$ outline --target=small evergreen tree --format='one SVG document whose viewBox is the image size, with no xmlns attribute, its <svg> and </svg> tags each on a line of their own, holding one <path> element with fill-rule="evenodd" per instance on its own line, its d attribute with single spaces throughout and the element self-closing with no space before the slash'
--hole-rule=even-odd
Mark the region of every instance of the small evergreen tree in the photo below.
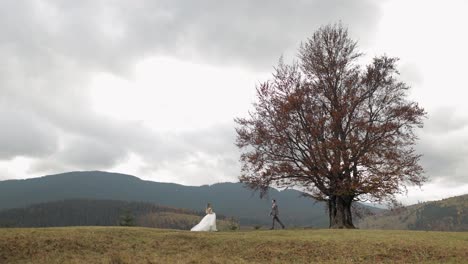
<svg viewBox="0 0 468 264">
<path fill-rule="evenodd" d="M 133 215 L 128 211 L 124 211 L 126 212 L 120 217 L 120 220 L 119 225 L 122 226 L 135 226 L 135 223 Z"/>
</svg>

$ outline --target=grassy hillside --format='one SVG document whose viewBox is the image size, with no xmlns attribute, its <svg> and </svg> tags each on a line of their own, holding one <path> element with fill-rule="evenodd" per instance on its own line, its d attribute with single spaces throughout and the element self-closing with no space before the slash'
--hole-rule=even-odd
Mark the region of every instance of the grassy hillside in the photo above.
<svg viewBox="0 0 468 264">
<path fill-rule="evenodd" d="M 427 202 L 401 208 L 392 212 L 388 212 L 384 214 L 372 216 L 362 219 L 359 223 L 358 227 L 365 229 L 389 229 L 412 230 L 425 230 L 448 231 L 468 231 L 468 195 L 464 195 L 445 199 L 439 201 Z"/>
<path fill-rule="evenodd" d="M 202 233 L 144 228 L 94 227 L 72 228 L 20 229 L 0 229 L 0 263 L 125 263 L 464 263 L 468 258 L 468 233 L 405 231 L 337 230 L 291 230 Z"/>
<path fill-rule="evenodd" d="M 201 217 L 205 215 L 204 212 L 197 212 L 185 209 L 181 209 L 157 205 L 152 203 L 109 200 L 71 199 L 37 204 L 22 208 L 9 209 L 0 211 L 0 227 L 49 227 L 72 226 L 119 226 L 125 217 L 129 217 L 135 226 L 178 229 L 188 230 L 200 221 Z M 223 221 L 224 217 L 218 214 L 218 225 L 223 226 L 229 226 L 231 223 L 227 221 Z"/>
</svg>

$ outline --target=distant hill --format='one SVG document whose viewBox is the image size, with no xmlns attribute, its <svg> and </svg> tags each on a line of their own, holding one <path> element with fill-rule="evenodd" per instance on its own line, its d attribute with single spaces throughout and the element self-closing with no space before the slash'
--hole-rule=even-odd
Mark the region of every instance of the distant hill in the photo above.
<svg viewBox="0 0 468 264">
<path fill-rule="evenodd" d="M 452 231 L 468 231 L 468 194 L 437 201 L 422 203 L 401 208 L 381 214 L 367 217 L 361 220 L 358 226 L 363 229 L 391 229 L 414 230 Z"/>
<path fill-rule="evenodd" d="M 184 208 L 196 211 L 204 210 L 207 202 L 211 202 L 216 213 L 235 218 L 240 221 L 241 225 L 271 225 L 271 219 L 268 215 L 271 207 L 270 199 L 259 199 L 259 196 L 239 183 L 222 183 L 197 187 L 168 183 L 161 183 L 149 181 L 145 181 L 133 176 L 121 174 L 96 171 L 88 172 L 73 172 L 22 180 L 12 180 L 0 181 L 0 209 L 25 207 L 32 204 L 69 199 L 79 199 L 116 200 L 148 202 L 176 208 Z M 328 226 L 328 220 L 323 203 L 317 203 L 309 198 L 301 197 L 300 191 L 290 190 L 279 191 L 271 188 L 269 198 L 277 199 L 279 206 L 281 220 L 289 226 L 305 226 L 324 227 Z"/>
<path fill-rule="evenodd" d="M 130 223 L 135 226 L 163 228 L 178 229 L 183 229 L 188 230 L 201 220 L 204 213 L 183 209 L 179 209 L 142 202 L 132 202 L 107 200 L 71 199 L 71 200 L 55 201 L 31 205 L 24 208 L 7 209 L 0 212 L 0 227 L 49 227 L 72 226 L 117 226 Z M 218 228 L 225 229 L 230 223 L 224 220 L 224 216 L 218 215 Z"/>
</svg>

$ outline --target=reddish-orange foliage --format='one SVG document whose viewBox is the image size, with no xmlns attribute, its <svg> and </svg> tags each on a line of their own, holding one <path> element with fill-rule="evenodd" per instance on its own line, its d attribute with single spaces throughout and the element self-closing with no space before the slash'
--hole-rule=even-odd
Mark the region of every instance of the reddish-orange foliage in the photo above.
<svg viewBox="0 0 468 264">
<path fill-rule="evenodd" d="M 413 148 L 417 138 L 413 129 L 423 125 L 424 109 L 405 97 L 409 86 L 398 80 L 397 59 L 385 56 L 376 57 L 367 67 L 361 67 L 356 61 L 362 56 L 357 50 L 357 43 L 348 37 L 347 29 L 340 24 L 322 27 L 300 47 L 299 62 L 287 65 L 280 61 L 272 79 L 257 87 L 257 101 L 249 118 L 237 118 L 237 144 L 243 151 L 241 158 L 243 164 L 241 181 L 253 188 L 265 192 L 269 186 L 302 188 L 314 198 L 328 202 L 331 228 L 352 228 L 351 202 L 361 199 L 380 201 L 393 198 L 394 194 L 403 191 L 407 183 L 420 185 L 424 180 L 422 167 L 417 163 L 420 157 Z"/>
</svg>

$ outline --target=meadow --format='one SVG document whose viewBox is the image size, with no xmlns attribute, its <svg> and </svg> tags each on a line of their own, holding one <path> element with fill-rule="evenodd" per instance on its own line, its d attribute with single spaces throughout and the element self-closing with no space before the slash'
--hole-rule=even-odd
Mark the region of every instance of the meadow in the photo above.
<svg viewBox="0 0 468 264">
<path fill-rule="evenodd" d="M 0 263 L 48 263 L 110 263 L 114 264 L 127 263 L 468 263 L 468 232 L 443 232 L 376 230 L 335 230 L 319 229 L 226 231 L 213 233 L 195 233 L 186 231 L 133 227 L 66 227 L 62 228 L 0 228 Z"/>
</svg>

